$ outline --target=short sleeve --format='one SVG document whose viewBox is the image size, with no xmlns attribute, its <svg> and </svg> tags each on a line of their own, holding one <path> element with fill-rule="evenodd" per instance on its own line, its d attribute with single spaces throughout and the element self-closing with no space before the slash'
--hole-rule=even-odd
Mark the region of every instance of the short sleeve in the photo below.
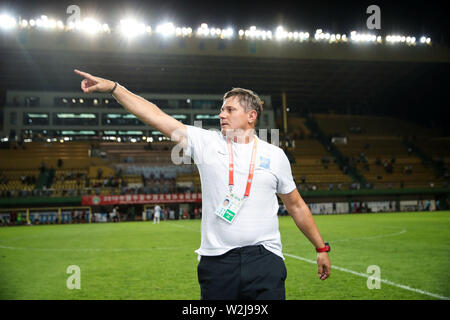
<svg viewBox="0 0 450 320">
<path fill-rule="evenodd" d="M 187 125 L 187 144 L 184 150 L 184 154 L 192 158 L 196 164 L 203 162 L 201 160 L 204 152 L 207 147 L 212 144 L 217 137 L 217 133 L 215 131 L 203 129 L 198 127 L 192 126 Z"/>
<path fill-rule="evenodd" d="M 185 155 L 190 156 L 188 157 L 193 157 L 195 150 L 197 150 L 201 148 L 202 141 L 201 140 L 201 135 L 200 128 L 192 126 L 186 125 L 187 131 L 187 145 L 185 149 L 184 150 Z"/>
<path fill-rule="evenodd" d="M 279 149 L 279 158 L 277 162 L 276 174 L 278 179 L 277 189 L 277 193 L 282 194 L 287 194 L 293 191 L 296 187 L 292 174 L 291 166 L 289 161 L 286 155 L 282 149 Z"/>
</svg>

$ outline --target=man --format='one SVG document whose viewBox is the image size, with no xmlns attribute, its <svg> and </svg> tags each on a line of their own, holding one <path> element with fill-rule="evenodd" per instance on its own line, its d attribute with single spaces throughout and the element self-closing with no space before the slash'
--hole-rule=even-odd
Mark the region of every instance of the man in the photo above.
<svg viewBox="0 0 450 320">
<path fill-rule="evenodd" d="M 118 206 L 114 206 L 113 209 L 111 216 L 112 216 L 112 221 L 115 222 L 120 222 L 120 217 L 119 208 Z"/>
<path fill-rule="evenodd" d="M 262 103 L 258 96 L 249 90 L 237 88 L 225 94 L 219 117 L 221 128 L 219 133 L 183 124 L 165 113 L 155 105 L 132 93 L 117 83 L 76 70 L 74 71 L 83 77 L 81 88 L 85 93 L 98 92 L 110 92 L 122 106 L 141 120 L 181 144 L 187 155 L 193 157 L 199 169 L 202 186 L 202 202 L 201 247 L 196 251 L 199 256 L 198 275 L 202 299 L 285 299 L 285 288 L 286 270 L 283 257 L 277 215 L 278 207 L 277 192 L 297 226 L 315 247 L 317 252 L 318 276 L 322 281 L 330 276 L 329 246 L 324 243 L 314 221 L 310 211 L 298 192 L 292 177 L 289 161 L 281 149 L 258 138 L 254 133 L 255 125 L 262 111 Z M 223 202 L 228 198 L 230 203 Z"/>
<path fill-rule="evenodd" d="M 153 224 L 158 223 L 159 225 L 160 221 L 161 211 L 161 207 L 158 205 L 156 205 L 154 211 L 154 215 Z"/>
</svg>

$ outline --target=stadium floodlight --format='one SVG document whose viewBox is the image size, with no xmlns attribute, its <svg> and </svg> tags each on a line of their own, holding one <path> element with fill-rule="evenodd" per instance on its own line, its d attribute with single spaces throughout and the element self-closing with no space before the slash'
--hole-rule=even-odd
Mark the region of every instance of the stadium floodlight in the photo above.
<svg viewBox="0 0 450 320">
<path fill-rule="evenodd" d="M 101 24 L 94 19 L 88 18 L 82 21 L 70 22 L 67 26 L 60 20 L 56 21 L 43 14 L 39 18 L 27 20 L 19 18 L 18 22 L 14 17 L 7 14 L 0 14 L 0 29 L 10 29 L 17 26 L 22 29 L 33 27 L 43 28 L 49 30 L 78 30 L 83 31 L 89 34 L 106 33 L 112 32 L 107 24 Z M 325 40 L 329 43 L 342 42 L 369 43 L 369 42 L 382 44 L 384 40 L 388 44 L 403 43 L 409 45 L 416 45 L 416 38 L 412 36 L 401 35 L 395 34 L 387 35 L 384 39 L 380 36 L 372 34 L 360 33 L 354 30 L 350 32 L 349 38 L 344 34 L 340 34 L 324 33 L 322 29 L 316 29 L 314 39 L 318 42 Z M 122 34 L 129 38 L 146 33 L 150 35 L 152 32 L 152 27 L 146 25 L 138 22 L 134 19 L 125 19 L 120 21 L 117 30 L 122 32 Z M 209 28 L 207 23 L 202 23 L 195 34 L 195 36 L 221 39 L 232 38 L 234 33 L 233 29 L 229 27 L 225 29 L 217 28 Z M 156 27 L 156 32 L 163 36 L 191 37 L 192 33 L 192 28 L 184 27 L 177 27 L 172 23 L 164 23 Z M 285 30 L 284 26 L 277 26 L 274 36 L 276 40 L 281 40 L 298 41 L 302 42 L 308 40 L 310 36 L 308 32 L 292 31 Z M 238 31 L 239 38 L 268 40 L 272 40 L 272 31 L 259 29 L 255 26 L 251 26 L 248 30 L 242 29 Z M 432 40 L 425 35 L 417 39 L 417 42 L 430 45 Z"/>
<path fill-rule="evenodd" d="M 277 40 L 282 40 L 286 38 L 287 38 L 288 34 L 288 32 L 284 30 L 285 29 L 281 26 L 278 26 L 276 30 L 276 34 L 275 35 Z"/>
<path fill-rule="evenodd" d="M 271 37 L 271 33 L 270 31 L 263 30 L 259 29 L 258 30 L 256 26 L 251 26 L 250 29 L 243 31 L 245 30 L 240 30 L 239 33 L 240 38 L 245 35 L 245 36 L 250 38 L 253 39 L 260 39 L 264 40 L 272 38 Z"/>
<path fill-rule="evenodd" d="M 82 23 L 79 24 L 78 27 L 79 30 L 88 33 L 86 34 L 94 35 L 103 30 L 103 27 L 99 22 L 92 18 L 85 18 Z"/>
<path fill-rule="evenodd" d="M 48 22 L 48 28 L 53 29 L 55 29 L 57 25 L 56 21 L 54 19 L 50 19 Z"/>
<path fill-rule="evenodd" d="M 267 38 L 267 31 L 263 30 L 262 32 L 261 30 L 261 36 L 262 40 L 266 40 Z"/>
<path fill-rule="evenodd" d="M 207 24 L 206 23 L 202 23 L 200 27 L 197 30 L 197 35 L 200 36 L 208 36 L 210 33 L 210 31 Z"/>
<path fill-rule="evenodd" d="M 110 32 L 110 29 L 108 24 L 103 24 L 102 27 L 102 31 L 106 33 Z"/>
<path fill-rule="evenodd" d="M 60 20 L 58 20 L 56 24 L 58 29 L 63 30 L 64 28 L 64 23 Z"/>
<path fill-rule="evenodd" d="M 234 32 L 232 28 L 228 27 L 228 28 L 220 30 L 219 28 L 218 30 L 217 28 L 216 33 L 219 29 L 220 31 L 221 32 L 217 35 L 222 39 L 227 39 L 232 38 Z"/>
<path fill-rule="evenodd" d="M 246 36 L 248 31 L 248 35 L 252 38 L 255 38 L 256 36 L 256 26 L 251 26 L 249 30 L 246 30 Z"/>
<path fill-rule="evenodd" d="M 317 29 L 314 36 L 315 40 L 318 41 L 325 39 L 325 34 L 322 29 Z M 328 35 L 329 37 L 329 34 Z"/>
<path fill-rule="evenodd" d="M 40 18 L 36 20 L 36 25 L 41 28 L 48 29 L 55 29 L 57 25 L 56 21 L 53 19 L 49 19 L 48 16 L 42 14 Z"/>
<path fill-rule="evenodd" d="M 144 33 L 145 33 L 146 29 L 145 25 L 142 23 L 138 22 L 134 19 L 124 19 L 120 21 L 120 25 L 119 28 L 123 35 L 127 37 L 128 38 L 133 38 Z"/>
<path fill-rule="evenodd" d="M 164 23 L 157 26 L 156 31 L 159 34 L 165 37 L 167 37 L 172 36 L 176 34 L 176 29 L 173 23 L 169 22 L 168 23 Z M 181 31 L 181 29 L 179 30 Z M 181 32 L 179 33 L 181 34 Z"/>
<path fill-rule="evenodd" d="M 40 27 L 44 27 L 44 28 L 48 27 L 48 17 L 45 15 L 41 15 L 40 19 L 37 20 L 41 23 L 38 23 L 39 28 Z"/>
<path fill-rule="evenodd" d="M 1 16 L 0 14 L 0 28 L 5 29 L 11 29 L 15 27 L 16 25 L 16 19 L 6 14 L 2 14 Z"/>
</svg>

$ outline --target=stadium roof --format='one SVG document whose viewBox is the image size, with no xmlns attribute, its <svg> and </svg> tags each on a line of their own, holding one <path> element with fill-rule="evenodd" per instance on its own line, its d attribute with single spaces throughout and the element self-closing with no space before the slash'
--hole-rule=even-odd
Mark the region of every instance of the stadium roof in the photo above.
<svg viewBox="0 0 450 320">
<path fill-rule="evenodd" d="M 423 87 L 422 95 L 433 93 L 448 95 L 444 82 L 449 70 L 449 48 L 445 42 L 447 29 L 442 24 L 444 11 L 437 8 L 415 8 L 413 4 L 395 5 L 381 3 L 382 15 L 382 34 L 401 30 L 418 37 L 426 30 L 433 39 L 433 46 L 390 46 L 305 43 L 285 43 L 244 40 L 197 39 L 199 38 L 161 40 L 154 36 L 129 43 L 111 34 L 93 40 L 86 36 L 63 33 L 52 37 L 40 32 L 31 30 L 14 35 L 0 34 L 0 59 L 2 63 L 0 77 L 0 88 L 19 90 L 78 90 L 79 78 L 71 71 L 75 68 L 118 81 L 134 92 L 220 94 L 232 87 L 250 88 L 261 94 L 271 94 L 275 107 L 281 103 L 281 92 L 285 92 L 292 108 L 308 105 L 352 105 L 376 103 L 387 104 L 396 96 L 417 95 Z M 194 29 L 203 21 L 226 27 L 228 22 L 235 23 L 234 28 L 247 27 L 253 24 L 270 27 L 277 23 L 284 23 L 292 28 L 303 28 L 313 34 L 317 26 L 350 33 L 352 24 L 356 29 L 364 26 L 367 15 L 364 11 L 369 4 L 340 7 L 332 3 L 308 4 L 297 6 L 266 4 L 234 6 L 231 2 L 219 7 L 213 2 L 197 6 L 189 2 L 193 8 L 189 9 L 180 2 L 152 2 L 136 1 L 124 4 L 109 1 L 107 5 L 80 2 L 80 6 L 85 10 L 105 16 L 104 11 L 114 15 L 120 8 L 122 14 L 138 9 L 153 17 L 159 14 L 159 19 L 176 18 L 179 12 L 180 25 L 192 23 Z M 25 11 L 23 18 L 44 13 L 52 14 L 66 4 L 44 2 L 32 7 L 15 2 L 9 6 Z M 250 22 L 239 25 L 236 21 L 243 21 L 248 18 Z"/>
<path fill-rule="evenodd" d="M 357 47 L 322 44 L 278 44 L 239 40 L 228 42 L 219 50 L 221 40 L 203 40 L 195 39 L 164 41 L 156 39 L 138 40 L 131 46 L 110 34 L 101 45 L 82 36 L 64 34 L 56 37 L 29 31 L 19 35 L 4 37 L 0 57 L 3 65 L 0 75 L 0 86 L 5 89 L 78 91 L 78 77 L 71 71 L 75 68 L 103 77 L 116 80 L 135 92 L 176 93 L 222 93 L 232 87 L 246 87 L 262 94 L 278 95 L 285 91 L 291 103 L 348 103 L 359 102 L 379 96 L 387 91 L 410 86 L 412 82 L 424 77 L 434 77 L 432 72 L 448 70 L 449 50 L 438 46 L 422 48 L 402 48 L 365 46 Z"/>
</svg>

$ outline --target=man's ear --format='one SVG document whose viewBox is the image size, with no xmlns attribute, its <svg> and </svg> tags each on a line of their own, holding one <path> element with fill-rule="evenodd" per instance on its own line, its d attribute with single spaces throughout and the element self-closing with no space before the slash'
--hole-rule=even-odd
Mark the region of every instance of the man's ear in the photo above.
<svg viewBox="0 0 450 320">
<path fill-rule="evenodd" d="M 251 110 L 248 114 L 248 119 L 249 123 L 255 123 L 257 119 L 257 115 L 258 115 L 256 110 Z"/>
</svg>

